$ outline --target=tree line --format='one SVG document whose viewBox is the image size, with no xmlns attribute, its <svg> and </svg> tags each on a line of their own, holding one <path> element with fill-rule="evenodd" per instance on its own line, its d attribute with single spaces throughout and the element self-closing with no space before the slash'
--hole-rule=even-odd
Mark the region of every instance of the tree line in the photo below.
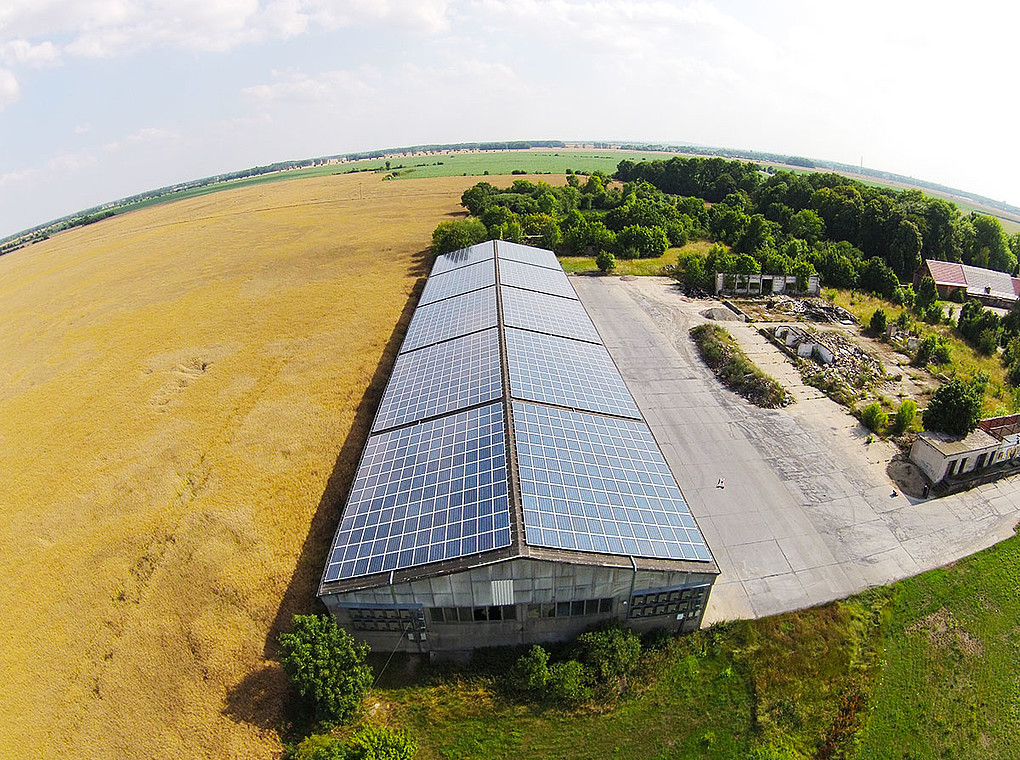
<svg viewBox="0 0 1020 760">
<path fill-rule="evenodd" d="M 615 177 L 624 182 L 646 181 L 668 194 L 693 195 L 726 207 L 714 212 L 717 220 L 713 234 L 731 244 L 739 241 L 754 250 L 765 250 L 776 240 L 787 238 L 803 240 L 810 245 L 820 241 L 850 244 L 835 251 L 822 275 L 829 284 L 853 287 L 853 276 L 843 259 L 862 262 L 879 257 L 899 278 L 910 279 L 924 258 L 950 261 L 1015 273 L 1020 252 L 1020 233 L 1008 237 L 997 218 L 977 213 L 964 214 L 950 201 L 926 195 L 918 190 L 898 190 L 873 186 L 833 173 L 764 172 L 757 164 L 717 159 L 675 157 L 669 160 L 636 163 L 622 160 Z"/>
<path fill-rule="evenodd" d="M 482 181 L 464 192 L 461 202 L 471 215 L 468 220 L 443 223 L 434 234 L 434 250 L 444 252 L 492 238 L 530 243 L 563 254 L 609 254 L 620 258 L 659 257 L 670 247 L 680 247 L 693 238 L 720 243 L 706 254 L 684 252 L 677 265 L 678 278 L 691 290 L 712 290 L 717 273 L 795 274 L 803 281 L 816 271 L 827 286 L 868 290 L 901 304 L 910 297 L 908 282 L 924 258 L 947 260 L 1015 273 L 1020 252 L 1020 234 L 1007 236 L 998 219 L 977 213 L 963 214 L 953 203 L 915 191 L 873 187 L 834 173 L 766 172 L 756 163 L 712 158 L 675 158 L 643 162 L 621 161 L 613 177 L 596 172 L 584 179 L 571 172 L 564 187 L 520 179 L 503 189 Z"/>
</svg>

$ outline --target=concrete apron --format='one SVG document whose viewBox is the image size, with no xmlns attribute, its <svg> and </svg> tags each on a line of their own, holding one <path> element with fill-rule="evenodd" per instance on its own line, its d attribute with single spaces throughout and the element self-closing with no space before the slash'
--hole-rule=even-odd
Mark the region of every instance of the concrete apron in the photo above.
<svg viewBox="0 0 1020 760">
<path fill-rule="evenodd" d="M 951 562 L 1009 537 L 1020 518 L 1020 478 L 1008 479 L 940 499 L 919 500 L 898 493 L 884 470 L 897 449 L 882 441 L 866 444 L 867 432 L 850 414 L 815 389 L 802 384 L 795 368 L 751 326 L 731 321 L 724 324 L 758 366 L 788 387 L 798 402 L 782 410 L 761 410 L 723 387 L 702 363 L 687 333 L 692 326 L 709 320 L 698 313 L 717 303 L 684 298 L 667 278 L 573 277 L 572 281 L 658 441 L 721 568 L 704 622 L 758 617 L 820 604 Z"/>
</svg>

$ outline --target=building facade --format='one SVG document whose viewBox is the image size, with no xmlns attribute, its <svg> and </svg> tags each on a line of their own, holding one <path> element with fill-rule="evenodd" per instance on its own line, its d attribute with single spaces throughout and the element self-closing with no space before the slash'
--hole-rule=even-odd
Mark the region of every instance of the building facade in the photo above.
<svg viewBox="0 0 1020 760">
<path fill-rule="evenodd" d="M 928 431 L 922 432 L 912 445 L 909 457 L 933 483 L 973 474 L 1001 464 L 1014 461 L 1020 453 L 1020 414 L 1011 416 L 983 419 L 973 432 L 964 437 Z"/>
<path fill-rule="evenodd" d="M 820 292 L 820 282 L 818 274 L 808 276 L 805 290 L 798 289 L 797 276 L 793 275 L 751 274 L 734 274 L 716 273 L 715 293 L 754 296 L 767 296 L 775 294 L 782 294 L 802 296 L 817 296 Z"/>
</svg>

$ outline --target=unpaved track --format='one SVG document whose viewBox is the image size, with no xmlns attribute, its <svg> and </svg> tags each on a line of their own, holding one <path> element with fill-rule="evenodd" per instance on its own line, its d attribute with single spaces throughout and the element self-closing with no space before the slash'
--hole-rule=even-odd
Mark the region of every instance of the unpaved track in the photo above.
<svg viewBox="0 0 1020 760">
<path fill-rule="evenodd" d="M 790 388 L 798 402 L 782 410 L 761 410 L 721 386 L 700 360 L 687 332 L 692 326 L 708 321 L 700 314 L 711 302 L 685 299 L 666 278 L 577 277 L 571 279 L 656 436 L 722 569 L 705 621 L 757 617 L 822 603 L 953 561 L 1010 536 L 1020 516 L 1020 479 L 1006 480 L 943 499 L 920 501 L 895 493 L 885 470 L 895 448 L 883 442 L 866 443 L 867 433 L 849 414 L 815 389 L 803 385 L 795 369 L 750 325 L 726 321 L 725 325 L 755 362 Z M 719 478 L 725 479 L 725 488 L 716 487 Z"/>
</svg>

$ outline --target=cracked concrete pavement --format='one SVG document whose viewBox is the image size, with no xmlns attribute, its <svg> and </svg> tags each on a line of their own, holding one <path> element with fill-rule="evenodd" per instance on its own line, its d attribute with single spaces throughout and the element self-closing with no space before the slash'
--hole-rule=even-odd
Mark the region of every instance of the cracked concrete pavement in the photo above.
<svg viewBox="0 0 1020 760">
<path fill-rule="evenodd" d="M 750 325 L 739 322 L 723 323 L 757 365 L 789 388 L 798 402 L 782 410 L 761 410 L 723 387 L 702 363 L 688 335 L 690 327 L 708 320 L 699 313 L 718 302 L 685 299 L 667 278 L 572 277 L 572 281 L 658 441 L 721 568 L 704 621 L 757 617 L 819 604 L 951 562 L 1010 536 L 1020 517 L 1020 478 L 1006 479 L 943 499 L 919 500 L 895 492 L 885 467 L 897 449 L 881 440 L 867 445 L 867 431 L 848 413 L 817 390 L 802 383 L 796 369 Z"/>
</svg>

